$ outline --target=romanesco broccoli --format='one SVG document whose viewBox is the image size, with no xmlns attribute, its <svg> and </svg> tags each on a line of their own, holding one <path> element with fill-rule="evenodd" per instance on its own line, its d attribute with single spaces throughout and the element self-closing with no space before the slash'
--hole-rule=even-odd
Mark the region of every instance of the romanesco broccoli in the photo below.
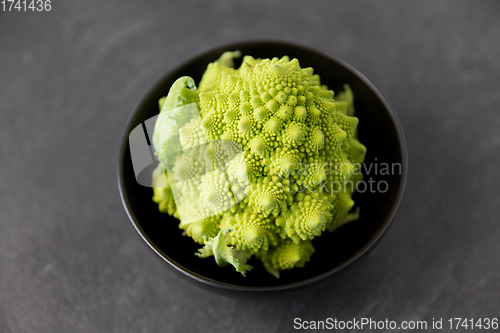
<svg viewBox="0 0 500 333">
<path fill-rule="evenodd" d="M 311 241 L 326 230 L 333 230 L 345 223 L 357 219 L 360 210 L 349 213 L 354 205 L 351 195 L 362 176 L 359 171 L 366 149 L 357 139 L 358 118 L 354 117 L 353 93 L 347 84 L 335 100 L 333 91 L 320 83 L 320 77 L 310 68 L 301 68 L 297 59 L 282 58 L 261 59 L 245 56 L 239 69 L 233 69 L 233 58 L 240 57 L 240 52 L 225 52 L 218 61 L 209 64 L 197 88 L 191 77 L 181 77 L 173 85 L 168 95 L 159 101 L 161 110 L 153 137 L 154 145 L 160 164 L 153 174 L 154 200 L 159 206 L 159 210 L 179 218 L 185 234 L 204 246 L 197 255 L 203 258 L 213 255 L 220 266 L 231 264 L 244 275 L 252 267 L 246 264 L 246 259 L 253 256 L 261 261 L 268 272 L 279 278 L 279 271 L 304 266 L 314 251 Z M 200 116 L 193 116 L 193 110 L 198 111 Z"/>
</svg>

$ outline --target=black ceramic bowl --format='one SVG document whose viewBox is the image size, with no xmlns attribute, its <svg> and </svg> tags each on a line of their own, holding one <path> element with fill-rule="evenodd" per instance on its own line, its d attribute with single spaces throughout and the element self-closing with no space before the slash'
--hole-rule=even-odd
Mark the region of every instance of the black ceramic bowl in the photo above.
<svg viewBox="0 0 500 333">
<path fill-rule="evenodd" d="M 259 297 L 291 292 L 324 282 L 368 253 L 376 245 L 388 228 L 395 216 L 405 188 L 407 168 L 407 152 L 401 126 L 393 110 L 375 86 L 355 68 L 333 55 L 305 46 L 282 42 L 262 41 L 236 43 L 215 48 L 198 55 L 175 67 L 154 84 L 134 109 L 127 123 L 122 140 L 118 164 L 118 180 L 121 199 L 133 225 L 141 237 L 160 258 L 183 277 L 201 287 L 221 294 Z M 264 270 L 259 261 L 249 261 L 255 267 L 244 278 L 231 267 L 218 267 L 213 259 L 201 259 L 193 255 L 200 246 L 187 237 L 182 236 L 176 219 L 158 211 L 157 205 L 151 200 L 153 189 L 137 184 L 132 166 L 129 144 L 130 131 L 146 120 L 158 114 L 158 100 L 167 94 L 172 83 L 181 76 L 190 76 L 198 83 L 208 64 L 216 60 L 223 52 L 230 50 L 240 50 L 243 55 L 265 58 L 281 57 L 285 55 L 298 59 L 302 67 L 313 67 L 315 72 L 320 75 L 322 82 L 335 91 L 340 91 L 346 82 L 354 92 L 356 115 L 359 119 L 358 138 L 367 148 L 365 165 L 373 167 L 365 177 L 366 184 L 371 180 L 380 185 L 379 191 L 356 193 L 353 200 L 362 208 L 360 218 L 331 233 L 327 232 L 313 241 L 316 251 L 305 267 L 282 272 L 280 279 L 275 278 Z M 394 167 L 394 174 L 387 175 L 382 170 L 384 163 Z"/>
</svg>

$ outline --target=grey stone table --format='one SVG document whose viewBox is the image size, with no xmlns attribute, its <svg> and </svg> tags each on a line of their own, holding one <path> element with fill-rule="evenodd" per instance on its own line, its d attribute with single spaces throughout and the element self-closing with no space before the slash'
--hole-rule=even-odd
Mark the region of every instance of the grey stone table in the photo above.
<svg viewBox="0 0 500 333">
<path fill-rule="evenodd" d="M 101 1 L 83 1 L 52 1 L 51 12 L 0 12 L 0 332 L 283 332 L 293 330 L 295 317 L 308 320 L 367 318 L 396 321 L 459 317 L 500 317 L 500 62 L 500 2 L 488 1 L 313 1 Z M 308 294 L 289 301 L 245 301 L 214 296 L 178 278 L 154 257 L 130 225 L 119 198 L 116 179 L 116 164 L 121 134 L 132 107 L 158 77 L 188 56 L 217 44 L 263 37 L 303 42 L 337 54 L 359 68 L 385 93 L 400 117 L 408 142 L 410 169 L 407 191 L 395 223 L 372 255 L 339 276 L 329 289 Z"/>
</svg>

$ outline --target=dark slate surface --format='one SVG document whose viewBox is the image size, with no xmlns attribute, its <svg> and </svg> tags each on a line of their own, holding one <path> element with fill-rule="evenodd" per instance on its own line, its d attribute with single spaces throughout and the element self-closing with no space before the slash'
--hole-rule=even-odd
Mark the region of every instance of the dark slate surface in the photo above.
<svg viewBox="0 0 500 333">
<path fill-rule="evenodd" d="M 51 13 L 0 13 L 0 332 L 290 332 L 295 316 L 307 320 L 362 318 L 405 320 L 459 317 L 500 317 L 500 190 L 500 89 L 500 3 L 492 1 L 380 1 L 368 2 L 332 1 L 98 1 L 53 1 Z M 231 299 L 212 295 L 178 278 L 155 258 L 132 228 L 119 199 L 116 178 L 116 160 L 123 127 L 132 108 L 155 79 L 187 57 L 216 44 L 264 37 L 297 41 L 326 49 L 353 63 L 383 91 L 399 115 L 406 134 L 409 151 L 410 171 L 406 194 L 397 219 L 374 253 L 336 278 L 334 286 L 287 301 L 260 302 Z"/>
</svg>

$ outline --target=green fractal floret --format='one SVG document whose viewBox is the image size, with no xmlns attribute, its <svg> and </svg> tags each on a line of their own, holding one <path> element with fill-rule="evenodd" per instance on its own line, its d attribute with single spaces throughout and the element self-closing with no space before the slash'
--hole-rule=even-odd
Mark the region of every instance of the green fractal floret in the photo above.
<svg viewBox="0 0 500 333">
<path fill-rule="evenodd" d="M 294 242 L 288 239 L 282 241 L 276 246 L 269 251 L 265 252 L 264 251 L 257 254 L 257 256 L 262 262 L 267 271 L 272 274 L 277 278 L 279 278 L 281 270 L 288 270 L 297 267 L 301 268 L 310 260 L 310 256 L 315 252 L 314 248 L 310 241 Z"/>
<path fill-rule="evenodd" d="M 223 228 L 232 229 L 231 238 L 231 244 L 238 250 L 244 250 L 249 252 L 252 254 L 260 250 L 268 250 L 269 246 L 276 245 L 278 239 L 277 234 L 277 227 L 272 223 L 270 218 L 265 217 L 264 215 L 248 211 L 240 212 L 232 216 L 227 216 L 222 219 L 220 227 Z"/>
<path fill-rule="evenodd" d="M 358 118 L 354 117 L 354 96 L 348 84 L 334 99 L 334 92 L 321 83 L 320 77 L 310 68 L 301 68 L 298 60 L 287 57 L 268 59 L 257 59 L 244 55 L 240 68 L 235 69 L 233 60 L 241 56 L 239 51 L 225 53 L 215 62 L 209 64 L 197 88 L 191 77 L 181 77 L 172 86 L 168 95 L 159 101 L 161 113 L 156 124 L 153 141 L 160 164 L 153 174 L 153 201 L 157 203 L 160 211 L 179 218 L 183 234 L 204 245 L 197 254 L 201 258 L 213 256 L 219 266 L 231 265 L 244 276 L 251 267 L 245 261 L 251 257 L 261 261 L 267 271 L 278 278 L 281 271 L 304 266 L 314 252 L 312 241 L 326 230 L 332 231 L 359 217 L 359 210 L 352 199 L 353 187 L 363 178 L 358 169 L 364 160 L 366 149 L 357 139 Z M 192 117 L 191 106 L 196 106 L 200 117 Z M 182 217 L 187 210 L 189 218 Z M 175 124 L 180 127 L 176 133 Z"/>
</svg>

